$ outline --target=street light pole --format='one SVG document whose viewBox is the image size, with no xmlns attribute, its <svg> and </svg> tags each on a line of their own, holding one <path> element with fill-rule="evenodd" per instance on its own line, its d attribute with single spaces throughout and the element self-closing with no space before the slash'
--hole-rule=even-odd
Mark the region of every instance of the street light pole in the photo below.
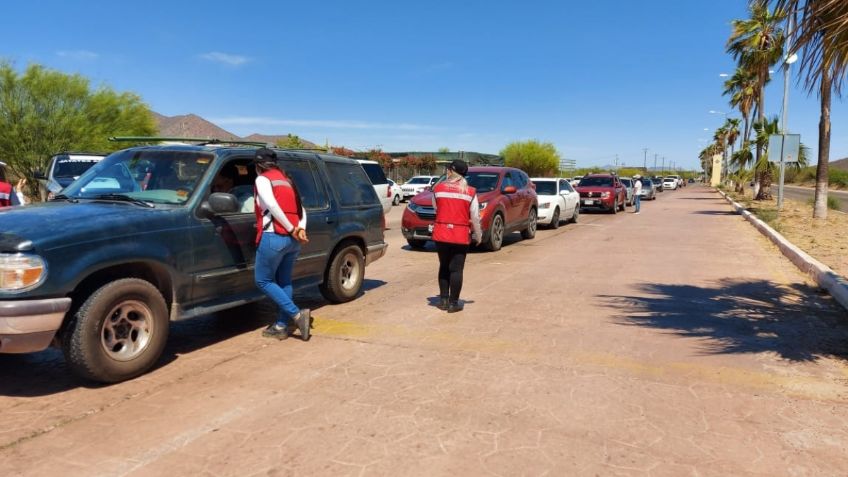
<svg viewBox="0 0 848 477">
<path fill-rule="evenodd" d="M 788 129 L 787 123 L 790 70 L 791 64 L 797 60 L 797 56 L 793 54 L 792 56 L 785 57 L 784 64 L 784 80 L 783 103 L 783 110 L 781 124 L 781 133 L 783 137 L 781 141 L 781 154 L 779 168 L 779 179 L 777 205 L 778 211 L 782 210 L 784 199 L 784 191 L 785 167 L 783 145 L 785 142 Z M 790 40 L 795 26 L 795 14 L 790 15 L 788 31 L 786 38 Z M 788 44 L 786 51 L 790 51 Z"/>
</svg>

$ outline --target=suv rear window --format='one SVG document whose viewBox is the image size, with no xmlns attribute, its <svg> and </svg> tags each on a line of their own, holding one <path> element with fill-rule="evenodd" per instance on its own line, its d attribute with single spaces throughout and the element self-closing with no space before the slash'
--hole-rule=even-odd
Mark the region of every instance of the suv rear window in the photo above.
<svg viewBox="0 0 848 477">
<path fill-rule="evenodd" d="M 371 163 L 359 163 L 365 171 L 373 185 L 380 185 L 388 183 L 387 179 L 382 168 L 379 164 Z"/>
<path fill-rule="evenodd" d="M 370 204 L 379 204 L 379 200 L 376 195 L 374 188 L 363 169 L 359 164 L 342 163 L 332 162 L 326 162 L 329 178 L 334 187 L 339 202 L 342 207 L 352 207 Z"/>
</svg>

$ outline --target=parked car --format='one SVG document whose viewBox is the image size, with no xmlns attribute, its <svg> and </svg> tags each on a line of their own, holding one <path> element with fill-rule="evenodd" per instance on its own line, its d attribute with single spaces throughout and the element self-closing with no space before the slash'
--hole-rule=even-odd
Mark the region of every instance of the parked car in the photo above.
<svg viewBox="0 0 848 477">
<path fill-rule="evenodd" d="M 672 177 L 669 176 L 664 178 L 662 183 L 663 187 L 663 189 L 676 190 L 678 187 L 678 181 L 676 178 Z"/>
<path fill-rule="evenodd" d="M 383 208 L 384 214 L 389 212 L 393 204 L 393 198 L 389 184 L 381 165 L 377 161 L 356 159 L 365 171 L 371 182 L 380 201 Z"/>
<path fill-rule="evenodd" d="M 46 196 L 49 199 L 56 194 L 69 185 L 95 164 L 104 158 L 106 154 L 79 152 L 62 152 L 51 157 L 45 170 L 35 172 L 34 177 L 38 180 L 40 189 Z"/>
<path fill-rule="evenodd" d="M 634 194 L 634 189 L 633 182 L 632 178 L 626 177 L 620 177 L 619 179 L 622 183 L 626 190 L 626 206 L 633 206 L 635 201 Z"/>
<path fill-rule="evenodd" d="M 538 204 L 538 214 L 537 221 L 539 225 L 544 225 L 554 229 L 558 228 L 562 220 L 569 222 L 577 222 L 579 218 L 579 194 L 571 187 L 569 179 L 565 178 L 560 179 L 554 178 L 532 178 L 531 180 L 535 187 Z"/>
<path fill-rule="evenodd" d="M 657 196 L 657 187 L 655 183 L 651 179 L 647 178 L 642 178 L 642 187 L 640 197 L 645 200 L 656 200 Z"/>
<path fill-rule="evenodd" d="M 404 183 L 401 187 L 403 191 L 403 199 L 407 200 L 428 189 L 434 185 L 440 177 L 438 176 L 415 176 Z"/>
<path fill-rule="evenodd" d="M 391 192 L 390 195 L 392 199 L 392 205 L 398 205 L 402 201 L 403 197 L 403 192 L 402 188 L 390 179 L 386 179 L 388 180 L 389 188 Z"/>
<path fill-rule="evenodd" d="M 619 211 L 624 211 L 627 199 L 625 188 L 616 175 L 608 174 L 591 174 L 582 178 L 579 185 L 575 188 L 580 195 L 580 205 L 581 209 L 590 209 L 603 210 L 615 214 Z"/>
<path fill-rule="evenodd" d="M 651 178 L 652 181 L 655 185 L 657 189 L 657 192 L 662 192 L 664 191 L 663 184 L 663 179 L 665 179 L 661 176 L 655 176 Z"/>
<path fill-rule="evenodd" d="M 476 189 L 480 210 L 482 234 L 482 244 L 487 250 L 495 251 L 501 248 L 505 235 L 519 230 L 524 239 L 531 239 L 535 237 L 537 225 L 538 207 L 537 195 L 526 173 L 518 169 L 508 167 L 488 166 L 475 166 L 470 168 L 466 177 L 469 184 Z M 435 215 L 432 192 L 426 191 L 413 198 L 404 212 L 402 220 L 402 233 L 412 248 L 423 248 L 431 237 Z"/>
<path fill-rule="evenodd" d="M 572 187 L 575 187 L 580 184 L 579 183 L 583 176 L 575 176 L 575 177 L 571 179 L 571 183 Z"/>
<path fill-rule="evenodd" d="M 23 353 L 41 351 L 52 342 L 60 344 L 70 369 L 87 379 L 115 383 L 142 374 L 157 362 L 168 337 L 169 321 L 193 317 L 238 306 L 265 298 L 254 284 L 256 217 L 244 201 L 252 201 L 254 147 L 174 146 L 137 147 L 116 152 L 97 163 L 51 202 L 7 210 L 0 215 L 0 353 Z M 357 161 L 332 155 L 278 150 L 279 163 L 296 185 L 308 214 L 309 243 L 304 245 L 293 271 L 294 288 L 317 287 L 330 302 L 345 302 L 356 298 L 362 289 L 365 267 L 385 254 L 387 246 L 384 240 L 385 215 L 367 174 Z M 221 175 L 233 179 L 230 192 L 213 192 Z"/>
<path fill-rule="evenodd" d="M 695 179 L 690 177 L 687 182 L 690 184 L 694 184 L 695 183 Z"/>
</svg>

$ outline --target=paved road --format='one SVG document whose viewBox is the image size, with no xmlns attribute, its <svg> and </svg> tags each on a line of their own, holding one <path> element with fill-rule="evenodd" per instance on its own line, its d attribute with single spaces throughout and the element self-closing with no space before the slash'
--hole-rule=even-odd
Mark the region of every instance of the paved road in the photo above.
<svg viewBox="0 0 848 477">
<path fill-rule="evenodd" d="M 805 202 L 807 202 L 814 198 L 814 188 L 791 186 L 785 185 L 784 188 L 785 198 Z M 840 202 L 840 211 L 848 212 L 848 191 L 844 191 L 828 190 L 828 197 L 834 197 Z M 773 189 L 774 193 L 777 193 L 776 185 Z"/>
<path fill-rule="evenodd" d="M 122 475 L 653 475 L 845 475 L 848 464 L 848 328 L 845 314 L 823 296 L 715 194 L 699 187 L 688 187 L 643 204 L 643 214 L 583 215 L 580 223 L 555 231 L 541 230 L 533 241 L 514 237 L 499 253 L 473 253 L 466 268 L 466 311 L 450 316 L 432 307 L 428 298 L 435 294 L 435 253 L 406 250 L 399 234 L 400 206 L 390 212 L 390 253 L 367 270 L 367 293 L 349 304 L 330 306 L 311 294 L 298 299 L 317 308 L 314 340 L 273 342 L 259 336 L 270 315 L 265 308 L 249 308 L 176 324 L 165 356 L 156 371 L 130 382 L 107 387 L 89 386 L 69 376 L 57 353 L 0 357 L 0 475 Z"/>
</svg>

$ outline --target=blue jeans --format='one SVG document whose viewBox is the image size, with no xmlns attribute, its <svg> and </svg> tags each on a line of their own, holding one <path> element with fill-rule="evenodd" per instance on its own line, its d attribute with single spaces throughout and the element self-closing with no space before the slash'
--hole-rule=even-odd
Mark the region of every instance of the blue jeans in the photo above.
<svg viewBox="0 0 848 477">
<path fill-rule="evenodd" d="M 640 210 L 641 196 L 640 194 L 636 194 L 634 198 L 635 210 L 635 212 L 639 212 Z"/>
<path fill-rule="evenodd" d="M 300 251 L 300 243 L 287 235 L 280 235 L 270 232 L 264 232 L 256 252 L 255 267 L 255 281 L 258 288 L 277 304 L 280 310 L 279 316 L 276 322 L 278 325 L 285 326 L 291 323 L 300 310 L 292 300 L 292 273 L 295 261 Z"/>
</svg>

